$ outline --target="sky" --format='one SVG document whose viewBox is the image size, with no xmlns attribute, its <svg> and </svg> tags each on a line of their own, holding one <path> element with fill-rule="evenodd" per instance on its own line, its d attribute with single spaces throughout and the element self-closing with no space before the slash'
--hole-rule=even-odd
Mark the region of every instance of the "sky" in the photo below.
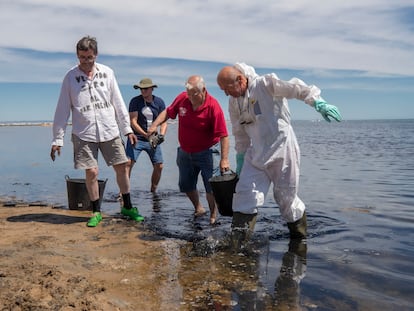
<svg viewBox="0 0 414 311">
<path fill-rule="evenodd" d="M 144 77 L 150 77 L 158 86 L 154 93 L 163 98 L 167 105 L 184 89 L 184 82 L 189 75 L 200 74 L 205 78 L 209 92 L 218 99 L 227 115 L 227 99 L 216 83 L 217 73 L 223 66 L 243 62 L 254 66 L 259 74 L 274 72 L 280 79 L 287 80 L 297 77 L 320 88 L 325 101 L 338 107 L 344 120 L 414 118 L 414 4 L 412 0 L 383 0 L 312 1 L 294 0 L 231 1 L 227 0 L 164 0 L 152 1 L 130 0 L 58 0 L 0 0 L 0 24 L 2 28 L 0 44 L 0 122 L 52 120 L 62 80 L 66 72 L 77 63 L 75 45 L 82 36 L 89 35 L 97 38 L 99 53 L 97 61 L 113 68 L 127 106 L 132 97 L 140 94 L 131 86 Z M 297 100 L 289 100 L 292 119 L 321 119 L 320 115 L 312 108 Z"/>
</svg>

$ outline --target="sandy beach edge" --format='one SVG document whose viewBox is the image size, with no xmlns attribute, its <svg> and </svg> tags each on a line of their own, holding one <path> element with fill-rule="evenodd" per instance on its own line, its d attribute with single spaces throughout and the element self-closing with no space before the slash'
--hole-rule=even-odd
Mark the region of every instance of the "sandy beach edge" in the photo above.
<svg viewBox="0 0 414 311">
<path fill-rule="evenodd" d="M 176 292 L 178 285 L 175 257 L 180 242 L 155 236 L 145 228 L 145 223 L 138 223 L 119 217 L 105 215 L 101 224 L 95 228 L 88 228 L 86 224 L 91 212 L 62 209 L 50 206 L 21 203 L 10 204 L 0 201 L 0 247 L 2 251 L 0 257 L 0 301 L 4 310 L 180 310 L 180 296 Z"/>
</svg>

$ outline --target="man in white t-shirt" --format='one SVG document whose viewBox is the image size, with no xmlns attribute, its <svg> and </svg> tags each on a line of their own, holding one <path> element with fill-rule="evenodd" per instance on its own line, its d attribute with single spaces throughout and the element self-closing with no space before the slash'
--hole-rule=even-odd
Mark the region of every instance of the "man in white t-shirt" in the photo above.
<svg viewBox="0 0 414 311">
<path fill-rule="evenodd" d="M 95 62 L 98 54 L 97 42 L 95 38 L 87 36 L 79 40 L 76 47 L 79 64 L 68 71 L 63 80 L 53 122 L 53 140 L 50 155 L 54 162 L 56 152 L 60 155 L 68 120 L 72 113 L 72 140 L 74 148 L 74 165 L 76 169 L 85 169 L 86 185 L 91 203 L 93 213 L 87 224 L 90 227 L 96 227 L 102 219 L 99 193 L 98 174 L 98 150 L 100 150 L 108 166 L 113 166 L 116 174 L 116 180 L 122 194 L 124 205 L 121 210 L 122 214 L 136 221 L 143 221 L 143 217 L 139 213 L 136 207 L 132 206 L 130 196 L 130 183 L 127 168 L 128 159 L 126 156 L 121 134 L 127 137 L 131 144 L 135 144 L 137 140 L 130 125 L 129 116 L 112 69 L 106 66 Z"/>
</svg>

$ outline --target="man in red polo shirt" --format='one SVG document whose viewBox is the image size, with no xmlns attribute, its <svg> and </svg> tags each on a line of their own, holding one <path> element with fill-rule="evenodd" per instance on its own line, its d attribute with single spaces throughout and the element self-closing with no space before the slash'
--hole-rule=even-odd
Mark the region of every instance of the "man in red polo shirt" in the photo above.
<svg viewBox="0 0 414 311">
<path fill-rule="evenodd" d="M 195 210 L 194 216 L 201 216 L 206 212 L 200 200 L 197 188 L 197 183 L 198 175 L 201 173 L 206 193 L 206 197 L 210 211 L 210 224 L 215 224 L 217 216 L 217 209 L 213 193 L 210 185 L 208 181 L 212 176 L 217 175 L 221 172 L 229 170 L 229 163 L 228 159 L 229 145 L 228 133 L 223 111 L 218 101 L 207 92 L 205 83 L 202 77 L 198 75 L 194 75 L 189 77 L 185 85 L 186 91 L 179 94 L 170 106 L 160 114 L 152 124 L 148 132 L 149 135 L 156 130 L 157 126 L 169 119 L 175 119 L 178 115 L 178 138 L 180 146 L 177 151 L 177 163 L 179 170 L 179 187 L 181 192 L 185 192 L 192 203 Z"/>
</svg>

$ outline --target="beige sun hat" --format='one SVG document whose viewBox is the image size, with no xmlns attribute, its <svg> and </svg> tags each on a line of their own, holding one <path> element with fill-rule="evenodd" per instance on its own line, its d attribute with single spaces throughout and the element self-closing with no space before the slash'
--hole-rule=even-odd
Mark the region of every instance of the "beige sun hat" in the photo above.
<svg viewBox="0 0 414 311">
<path fill-rule="evenodd" d="M 139 81 L 139 83 L 133 85 L 134 89 L 141 89 L 153 87 L 157 87 L 157 85 L 153 83 L 153 81 L 149 78 L 143 78 L 143 79 Z"/>
</svg>

